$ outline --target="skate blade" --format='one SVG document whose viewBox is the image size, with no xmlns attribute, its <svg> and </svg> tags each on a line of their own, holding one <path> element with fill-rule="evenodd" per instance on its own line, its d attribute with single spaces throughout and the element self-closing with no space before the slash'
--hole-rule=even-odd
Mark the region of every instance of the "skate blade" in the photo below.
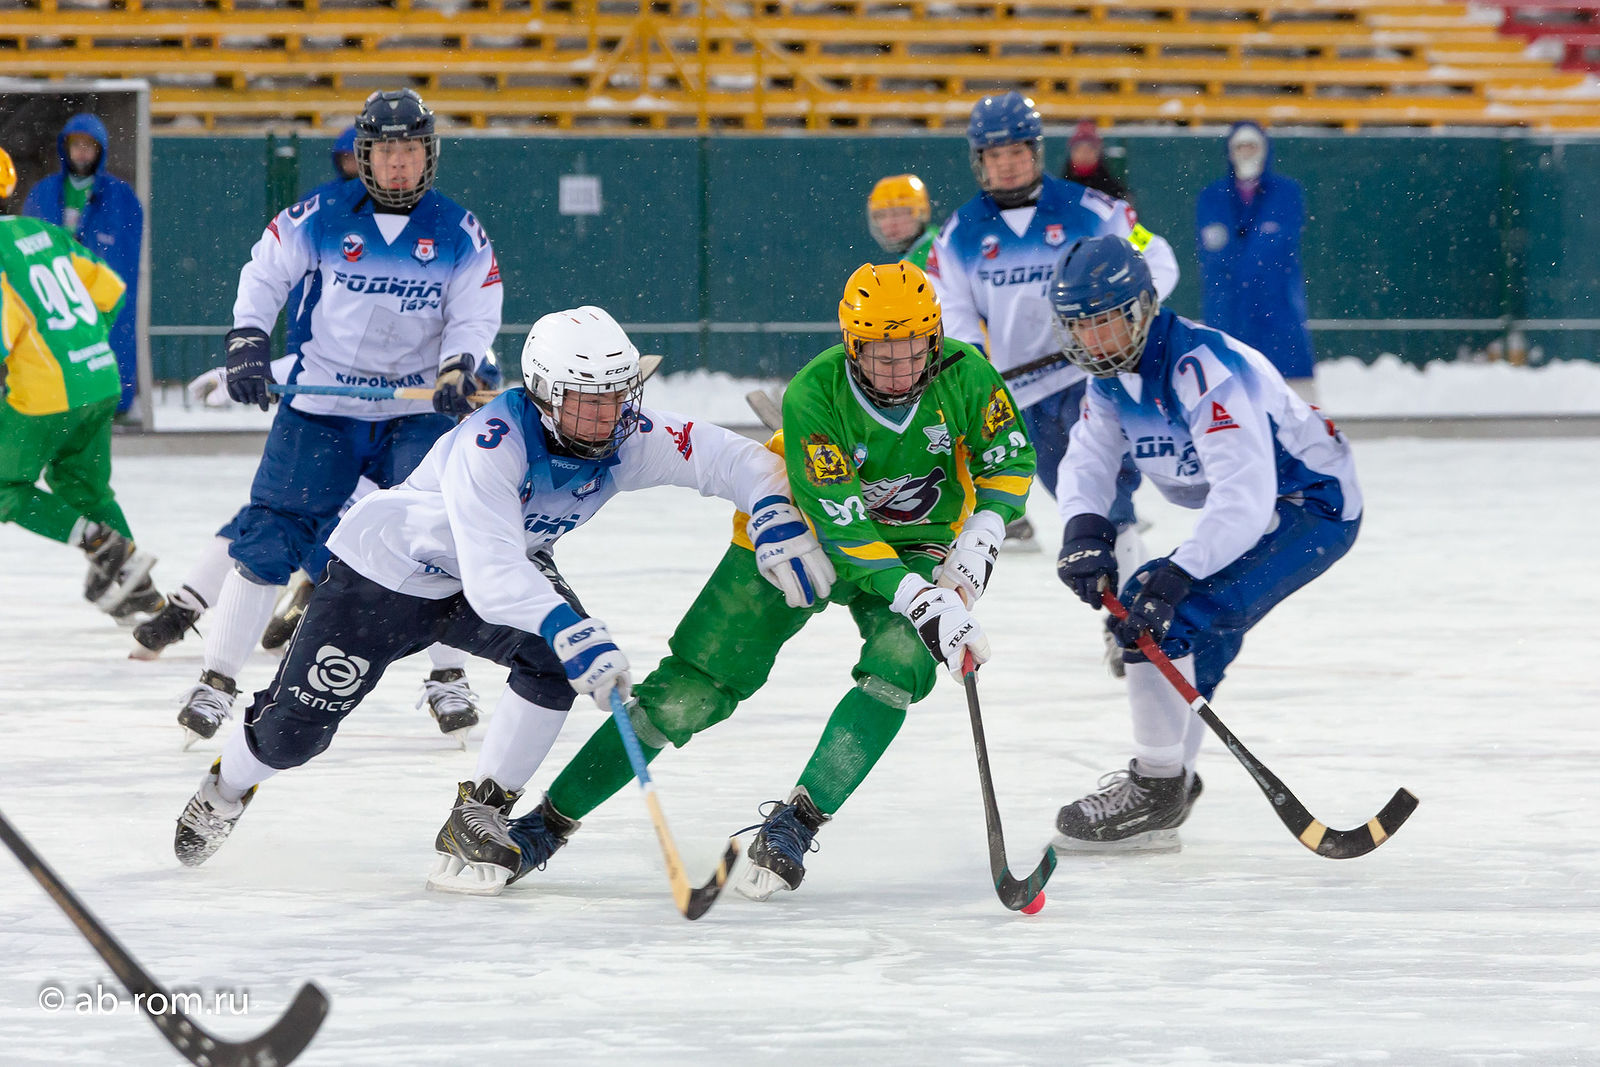
<svg viewBox="0 0 1600 1067">
<path fill-rule="evenodd" d="M 155 661 L 160 658 L 161 650 L 154 650 L 146 648 L 144 646 L 136 644 L 134 648 L 128 654 L 129 659 L 147 662 Z"/>
<path fill-rule="evenodd" d="M 198 742 L 211 740 L 187 727 L 180 724 L 180 728 L 183 732 L 184 736 L 180 751 L 188 751 L 192 746 Z"/>
<path fill-rule="evenodd" d="M 468 735 L 470 734 L 472 727 L 468 726 L 453 731 L 445 732 L 443 736 L 450 740 L 457 742 L 462 751 L 466 751 L 468 746 Z"/>
<path fill-rule="evenodd" d="M 434 867 L 427 878 L 426 887 L 435 891 L 478 896 L 496 896 L 503 892 L 511 873 L 498 865 L 486 863 L 468 863 L 457 856 L 447 853 L 437 853 Z"/>
<path fill-rule="evenodd" d="M 733 884 L 734 890 L 747 899 L 757 902 L 764 902 L 780 891 L 790 891 L 791 887 L 780 877 L 772 871 L 754 864 L 748 864 L 743 873 Z"/>
<path fill-rule="evenodd" d="M 1182 844 L 1175 827 L 1147 832 L 1116 841 L 1089 841 L 1067 837 L 1059 833 L 1054 835 L 1051 844 L 1057 852 L 1068 852 L 1084 854 L 1131 853 L 1173 853 L 1181 850 Z"/>
<path fill-rule="evenodd" d="M 1001 542 L 1000 551 L 1007 554 L 1031 554 L 1040 552 L 1041 548 L 1036 538 L 1032 537 L 1024 538 L 1007 537 Z"/>
</svg>

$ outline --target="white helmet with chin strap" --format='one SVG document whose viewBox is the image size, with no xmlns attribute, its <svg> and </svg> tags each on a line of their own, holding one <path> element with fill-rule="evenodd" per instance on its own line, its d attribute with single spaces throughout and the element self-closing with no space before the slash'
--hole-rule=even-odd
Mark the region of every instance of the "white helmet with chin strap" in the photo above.
<svg viewBox="0 0 1600 1067">
<path fill-rule="evenodd" d="M 520 359 L 524 386 L 540 412 L 542 424 L 562 450 L 583 458 L 604 458 L 614 453 L 637 426 L 637 413 L 643 386 L 639 352 L 619 325 L 604 309 L 588 305 L 545 315 L 534 324 L 525 341 Z M 563 429 L 562 407 L 584 396 L 616 396 L 621 406 L 615 424 L 585 423 L 569 417 Z"/>
</svg>

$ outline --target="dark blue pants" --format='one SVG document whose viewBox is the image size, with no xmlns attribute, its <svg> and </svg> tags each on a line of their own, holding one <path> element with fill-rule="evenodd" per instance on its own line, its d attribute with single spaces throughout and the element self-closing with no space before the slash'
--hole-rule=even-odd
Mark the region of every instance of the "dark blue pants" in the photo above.
<svg viewBox="0 0 1600 1067">
<path fill-rule="evenodd" d="M 1055 498 L 1058 467 L 1067 450 L 1070 432 L 1080 415 L 1081 405 L 1088 383 L 1087 379 L 1022 410 L 1022 416 L 1037 455 L 1036 481 Z M 1107 517 L 1119 531 L 1134 525 L 1136 520 L 1131 496 L 1141 483 L 1141 474 L 1128 456 L 1124 455 L 1118 476 L 1116 496 Z"/>
<path fill-rule="evenodd" d="M 248 747 L 264 764 L 281 770 L 303 764 L 327 749 L 340 723 L 377 684 L 390 664 L 440 641 L 510 668 L 509 687 L 534 704 L 557 710 L 569 710 L 576 696 L 560 661 L 541 636 L 485 622 L 470 607 L 463 593 L 435 601 L 394 592 L 368 580 L 334 557 L 318 583 L 271 686 L 257 693 L 244 718 Z M 586 614 L 547 556 L 542 554 L 533 560 L 579 614 Z"/>
<path fill-rule="evenodd" d="M 284 585 L 294 570 L 311 559 L 319 538 L 364 475 L 383 489 L 401 483 L 420 462 L 436 440 L 454 426 L 449 416 L 427 413 L 380 421 L 303 414 L 284 404 L 276 415 L 252 486 L 250 504 L 235 522 L 237 532 L 229 554 L 249 574 L 265 584 Z"/>
<path fill-rule="evenodd" d="M 1240 558 L 1213 575 L 1195 582 L 1188 596 L 1178 606 L 1173 624 L 1160 647 L 1171 658 L 1195 654 L 1196 689 L 1210 701 L 1228 666 L 1239 654 L 1245 633 L 1288 596 L 1324 572 L 1350 549 L 1359 531 L 1360 519 L 1345 521 L 1330 516 L 1313 504 L 1303 506 L 1280 498 L 1276 506 L 1278 524 Z M 1126 582 L 1120 598 L 1127 605 L 1143 582 L 1138 573 Z M 1144 657 L 1135 650 L 1124 653 L 1125 662 L 1143 661 Z"/>
</svg>

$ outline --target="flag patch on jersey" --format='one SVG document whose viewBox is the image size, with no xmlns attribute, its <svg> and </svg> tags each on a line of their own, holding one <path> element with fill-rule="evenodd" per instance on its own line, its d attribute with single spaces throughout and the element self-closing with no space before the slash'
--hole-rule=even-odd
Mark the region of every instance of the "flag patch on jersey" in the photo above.
<svg viewBox="0 0 1600 1067">
<path fill-rule="evenodd" d="M 501 276 L 496 253 L 491 252 L 491 266 L 487 275 L 481 287 L 489 287 L 501 283 Z"/>
<path fill-rule="evenodd" d="M 1213 401 L 1211 405 L 1211 423 L 1205 432 L 1206 434 L 1239 428 L 1237 423 L 1234 419 L 1220 403 Z"/>
<path fill-rule="evenodd" d="M 691 459 L 693 446 L 690 435 L 693 423 L 691 421 L 686 423 L 681 431 L 676 430 L 670 425 L 664 424 L 666 431 L 676 444 L 679 452 L 685 460 Z"/>
<path fill-rule="evenodd" d="M 349 233 L 344 236 L 341 246 L 341 250 L 344 260 L 354 263 L 360 259 L 364 252 L 364 241 L 358 233 Z"/>
<path fill-rule="evenodd" d="M 414 245 L 412 256 L 420 263 L 425 265 L 437 259 L 437 252 L 434 240 L 430 238 L 419 238 Z"/>
<path fill-rule="evenodd" d="M 985 409 L 983 426 L 985 438 L 992 440 L 1001 431 L 1015 422 L 1015 411 L 1005 390 L 998 386 L 993 391 Z"/>
<path fill-rule="evenodd" d="M 835 484 L 850 480 L 852 473 L 850 463 L 841 449 L 822 435 L 813 435 L 804 445 L 806 474 L 815 485 Z"/>
<path fill-rule="evenodd" d="M 1000 237 L 990 234 L 984 236 L 981 242 L 980 253 L 984 259 L 992 260 L 998 256 L 1000 248 Z"/>
</svg>

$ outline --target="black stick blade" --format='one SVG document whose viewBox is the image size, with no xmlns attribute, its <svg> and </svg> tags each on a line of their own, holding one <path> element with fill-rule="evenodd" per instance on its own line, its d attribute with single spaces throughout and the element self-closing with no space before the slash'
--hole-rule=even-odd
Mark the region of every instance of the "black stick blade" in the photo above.
<svg viewBox="0 0 1600 1067">
<path fill-rule="evenodd" d="M 215 1037 L 193 1023 L 183 1013 L 149 1014 L 151 1019 L 180 1053 L 192 1063 L 206 1067 L 283 1067 L 296 1059 L 316 1035 L 329 1009 L 329 999 L 317 985 L 308 982 L 302 986 L 288 1009 L 269 1029 L 255 1038 L 240 1042 L 228 1042 Z"/>
<path fill-rule="evenodd" d="M 1053 848 L 1047 846 L 1038 865 L 1025 880 L 1019 880 L 1012 876 L 1008 867 L 1003 867 L 995 880 L 995 889 L 1002 904 L 1011 911 L 1019 911 L 1030 903 L 1040 894 L 1057 867 L 1057 856 Z"/>
<path fill-rule="evenodd" d="M 681 911 L 685 918 L 692 921 L 704 915 L 719 897 L 739 856 L 739 845 L 736 839 L 729 839 L 728 846 L 710 880 L 700 888 L 691 891 Z"/>
<path fill-rule="evenodd" d="M 1349 830 L 1331 829 L 1313 818 L 1297 836 L 1306 847 L 1321 856 L 1338 859 L 1359 857 L 1371 852 L 1382 844 L 1402 826 L 1419 804 L 1418 797 L 1403 788 L 1398 790 L 1378 814 L 1362 826 Z"/>
</svg>

